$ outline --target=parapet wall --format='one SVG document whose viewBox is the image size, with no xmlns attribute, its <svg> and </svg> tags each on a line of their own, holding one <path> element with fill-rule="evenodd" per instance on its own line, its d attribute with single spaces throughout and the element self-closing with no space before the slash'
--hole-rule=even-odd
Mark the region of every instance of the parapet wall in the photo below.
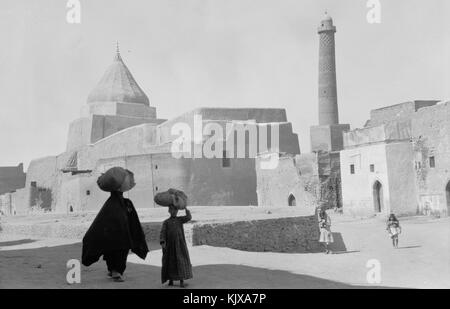
<svg viewBox="0 0 450 309">
<path fill-rule="evenodd" d="M 386 123 L 392 121 L 411 119 L 416 111 L 424 107 L 434 106 L 438 101 L 434 100 L 416 100 L 414 101 L 406 102 L 385 107 L 373 110 L 370 112 L 371 118 L 369 122 L 369 126 L 375 126 Z"/>
<path fill-rule="evenodd" d="M 345 149 L 366 145 L 385 142 L 399 141 L 404 140 L 411 138 L 412 134 L 412 124 L 410 119 L 405 119 L 407 120 L 402 120 L 387 122 L 383 124 L 375 126 L 352 130 L 343 134 L 344 144 Z"/>
</svg>

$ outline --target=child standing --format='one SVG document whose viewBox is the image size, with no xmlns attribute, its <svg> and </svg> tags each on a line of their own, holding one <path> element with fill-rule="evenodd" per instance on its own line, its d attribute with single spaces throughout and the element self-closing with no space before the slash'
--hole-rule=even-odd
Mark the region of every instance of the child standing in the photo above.
<svg viewBox="0 0 450 309">
<path fill-rule="evenodd" d="M 169 286 L 173 286 L 173 280 L 180 281 L 180 287 L 184 287 L 184 280 L 193 278 L 192 268 L 186 243 L 183 224 L 190 221 L 192 218 L 190 211 L 185 207 L 186 216 L 177 217 L 178 209 L 173 206 L 169 207 L 170 218 L 166 219 L 163 223 L 160 235 L 160 242 L 163 251 L 161 280 L 163 284 L 168 280 L 169 282 Z"/>
<path fill-rule="evenodd" d="M 399 222 L 399 221 L 394 214 L 390 214 L 387 224 L 387 229 L 392 240 L 392 243 L 394 248 L 398 248 L 398 236 L 401 232 L 401 228 Z"/>
<path fill-rule="evenodd" d="M 329 216 L 323 208 L 319 208 L 318 218 L 320 233 L 320 235 L 319 242 L 324 244 L 325 248 L 325 253 L 327 254 L 331 253 L 329 246 L 330 243 L 333 243 L 334 239 L 331 230 L 331 220 Z"/>
</svg>

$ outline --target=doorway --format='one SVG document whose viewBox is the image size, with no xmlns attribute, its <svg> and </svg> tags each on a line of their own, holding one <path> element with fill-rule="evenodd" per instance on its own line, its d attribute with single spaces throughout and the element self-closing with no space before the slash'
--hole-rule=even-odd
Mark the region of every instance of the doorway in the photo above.
<svg viewBox="0 0 450 309">
<path fill-rule="evenodd" d="M 378 181 L 376 181 L 373 186 L 373 193 L 374 209 L 375 213 L 381 213 L 383 209 L 383 189 L 382 184 Z"/>
<path fill-rule="evenodd" d="M 296 200 L 294 195 L 292 194 L 291 193 L 288 199 L 288 205 L 291 206 L 296 206 Z"/>
<path fill-rule="evenodd" d="M 447 213 L 450 217 L 450 180 L 447 184 L 446 189 L 446 193 L 447 209 Z"/>
</svg>

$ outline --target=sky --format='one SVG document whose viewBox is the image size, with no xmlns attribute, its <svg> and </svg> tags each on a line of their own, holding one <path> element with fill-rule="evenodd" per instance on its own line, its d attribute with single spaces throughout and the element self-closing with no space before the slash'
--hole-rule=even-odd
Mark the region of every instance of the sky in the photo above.
<svg viewBox="0 0 450 309">
<path fill-rule="evenodd" d="M 120 44 L 122 57 L 153 106 L 157 108 L 158 118 L 169 119 L 197 107 L 270 107 L 286 109 L 288 118 L 298 136 L 302 153 L 310 151 L 309 127 L 318 123 L 318 25 L 326 10 L 331 15 L 337 28 L 336 39 L 337 80 L 340 123 L 350 123 L 352 128 L 363 127 L 372 109 L 418 99 L 450 100 L 450 24 L 448 16 L 450 5 L 449 0 L 381 0 L 381 24 L 367 23 L 367 0 L 94 0 L 81 0 L 81 24 L 69 24 L 66 19 L 68 0 L 2 0 L 0 6 L 0 107 L 0 166 L 17 165 L 22 162 L 27 166 L 32 159 L 61 153 L 65 150 L 69 124 L 78 117 L 90 91 L 94 88 L 113 59 L 117 40 Z"/>
</svg>

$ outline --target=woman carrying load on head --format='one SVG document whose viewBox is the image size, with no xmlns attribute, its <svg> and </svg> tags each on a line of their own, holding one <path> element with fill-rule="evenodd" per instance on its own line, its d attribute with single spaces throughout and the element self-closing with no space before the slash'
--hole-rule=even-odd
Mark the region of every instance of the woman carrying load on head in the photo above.
<svg viewBox="0 0 450 309">
<path fill-rule="evenodd" d="M 132 189 L 135 185 L 133 172 L 119 167 L 114 167 L 99 177 L 97 183 L 102 190 L 110 192 L 110 196 L 103 206 L 83 238 L 82 261 L 83 265 L 88 266 L 98 261 L 102 255 L 107 264 L 108 272 L 108 276 L 119 282 L 123 281 L 123 274 L 126 268 L 127 257 L 130 250 L 144 260 L 149 252 L 144 233 L 136 211 L 132 202 L 128 199 L 123 197 L 123 193 Z"/>
</svg>

